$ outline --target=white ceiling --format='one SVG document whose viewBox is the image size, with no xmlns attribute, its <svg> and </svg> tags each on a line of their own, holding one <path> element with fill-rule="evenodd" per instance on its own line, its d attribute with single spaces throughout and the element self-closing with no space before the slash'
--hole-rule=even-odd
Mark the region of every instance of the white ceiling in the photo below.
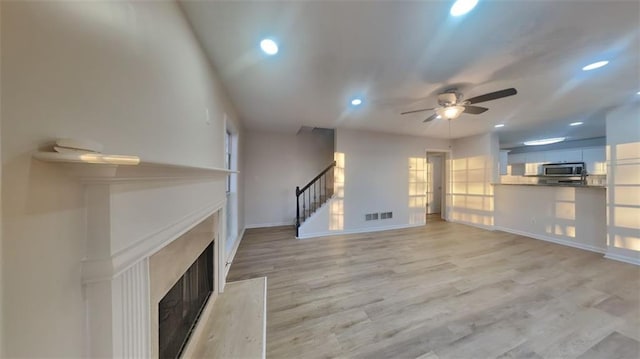
<svg viewBox="0 0 640 359">
<path fill-rule="evenodd" d="M 181 1 L 182 6 L 236 106 L 242 121 L 248 129 L 295 132 L 302 126 L 334 128 L 341 127 L 446 138 L 450 135 L 445 120 L 421 123 L 430 113 L 401 116 L 399 112 L 436 105 L 436 93 L 456 85 L 467 98 L 510 87 L 517 88 L 519 95 L 481 104 L 491 109 L 481 115 L 464 115 L 451 123 L 451 136 L 457 138 L 496 130 L 500 133 L 502 147 L 510 147 L 539 136 L 565 135 L 572 139 L 604 136 L 604 114 L 607 108 L 638 99 L 636 92 L 640 90 L 640 1 L 497 1 L 481 0 L 472 12 L 460 18 L 448 16 L 452 1 L 319 1 L 303 2 Z M 262 54 L 258 45 L 265 36 L 278 40 L 280 52 L 272 58 Z M 582 72 L 580 67 L 601 59 L 611 60 L 609 66 L 589 72 Z M 357 95 L 364 95 L 364 105 L 356 109 L 348 108 L 349 99 Z M 586 125 L 568 128 L 568 122 L 583 120 Z M 504 122 L 506 127 L 497 130 L 492 126 Z"/>
</svg>

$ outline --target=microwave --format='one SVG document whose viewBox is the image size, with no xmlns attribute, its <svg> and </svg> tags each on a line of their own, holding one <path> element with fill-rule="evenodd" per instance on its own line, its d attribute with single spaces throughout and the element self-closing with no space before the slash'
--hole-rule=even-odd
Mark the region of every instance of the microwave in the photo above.
<svg viewBox="0 0 640 359">
<path fill-rule="evenodd" d="M 562 176 L 567 177 L 586 176 L 586 168 L 584 162 L 573 162 L 571 163 L 550 163 L 542 165 L 542 175 L 547 176 Z"/>
</svg>

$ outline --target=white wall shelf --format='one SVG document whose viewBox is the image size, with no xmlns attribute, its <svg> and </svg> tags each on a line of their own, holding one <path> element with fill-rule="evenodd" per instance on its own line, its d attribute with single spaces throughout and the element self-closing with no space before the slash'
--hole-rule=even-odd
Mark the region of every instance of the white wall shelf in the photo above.
<svg viewBox="0 0 640 359">
<path fill-rule="evenodd" d="M 84 182 L 116 182 L 155 180 L 168 180 L 219 177 L 238 172 L 222 168 L 200 166 L 184 165 L 145 161 L 136 156 L 130 156 L 99 154 L 83 154 L 48 152 L 41 151 L 33 154 L 33 158 L 41 161 L 59 164 L 69 171 L 72 175 L 79 178 Z"/>
</svg>

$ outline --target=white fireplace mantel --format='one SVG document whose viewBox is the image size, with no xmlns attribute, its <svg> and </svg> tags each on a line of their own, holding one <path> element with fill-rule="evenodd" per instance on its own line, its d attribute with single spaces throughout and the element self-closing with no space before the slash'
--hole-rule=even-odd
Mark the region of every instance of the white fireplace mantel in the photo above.
<svg viewBox="0 0 640 359">
<path fill-rule="evenodd" d="M 86 300 L 88 329 L 87 357 L 113 357 L 130 358 L 149 357 L 153 354 L 150 329 L 149 257 L 171 243 L 206 218 L 217 212 L 220 218 L 225 218 L 226 190 L 225 179 L 228 174 L 236 172 L 219 168 L 190 166 L 141 161 L 137 164 L 88 163 L 77 156 L 50 152 L 37 152 L 32 156 L 38 160 L 52 163 L 66 169 L 71 177 L 84 184 L 86 207 L 86 225 L 85 256 L 82 267 L 83 286 Z M 221 293 L 224 287 L 224 246 L 225 220 L 220 220 L 214 242 L 217 254 L 216 265 L 221 266 L 216 272 L 217 289 Z"/>
<path fill-rule="evenodd" d="M 46 162 L 56 163 L 68 170 L 71 175 L 78 178 L 85 183 L 99 183 L 156 180 L 169 180 L 197 178 L 219 177 L 238 172 L 222 168 L 198 166 L 181 165 L 143 160 L 134 162 L 117 164 L 113 163 L 96 163 L 85 159 L 83 155 L 41 151 L 33 154 L 34 159 Z M 134 156 L 127 156 L 133 158 L 138 158 Z"/>
</svg>

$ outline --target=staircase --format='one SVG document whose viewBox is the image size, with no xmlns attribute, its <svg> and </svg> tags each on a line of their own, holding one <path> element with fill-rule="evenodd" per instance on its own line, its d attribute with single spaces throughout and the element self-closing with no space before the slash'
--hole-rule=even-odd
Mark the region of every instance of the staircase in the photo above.
<svg viewBox="0 0 640 359">
<path fill-rule="evenodd" d="M 334 182 L 334 170 L 336 163 L 334 160 L 332 163 L 306 185 L 301 188 L 296 186 L 296 238 L 298 235 L 298 230 L 302 223 L 333 196 L 334 192 L 333 184 Z"/>
</svg>

